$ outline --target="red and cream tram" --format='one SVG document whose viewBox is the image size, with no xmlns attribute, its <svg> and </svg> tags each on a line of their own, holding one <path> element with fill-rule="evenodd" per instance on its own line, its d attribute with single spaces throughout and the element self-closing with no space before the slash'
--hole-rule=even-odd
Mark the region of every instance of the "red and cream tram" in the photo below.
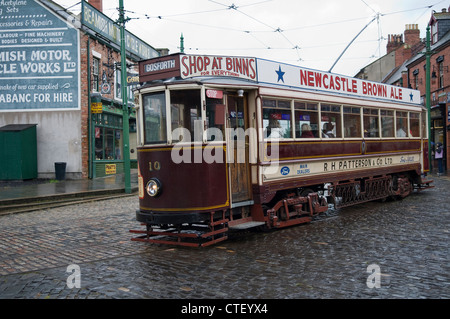
<svg viewBox="0 0 450 319">
<path fill-rule="evenodd" d="M 145 229 L 130 231 L 142 235 L 134 240 L 192 246 L 206 246 L 227 239 L 229 231 L 259 227 L 269 229 L 280 228 L 308 222 L 316 215 L 327 210 L 330 205 L 342 207 L 378 199 L 407 197 L 414 189 L 419 190 L 432 187 L 425 177 L 429 168 L 426 111 L 420 104 L 420 91 L 386 85 L 252 57 L 236 57 L 175 54 L 139 62 L 141 87 L 135 92 L 138 100 L 138 176 L 140 207 L 136 214 L 138 221 L 145 225 Z"/>
</svg>

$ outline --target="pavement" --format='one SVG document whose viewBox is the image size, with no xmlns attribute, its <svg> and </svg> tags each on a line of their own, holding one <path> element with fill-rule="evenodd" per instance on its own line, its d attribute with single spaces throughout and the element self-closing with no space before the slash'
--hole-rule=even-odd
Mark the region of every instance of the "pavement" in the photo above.
<svg viewBox="0 0 450 319">
<path fill-rule="evenodd" d="M 67 197 L 78 197 L 119 193 L 125 193 L 125 174 L 118 174 L 105 177 L 92 179 L 72 180 L 67 179 L 59 181 L 55 180 L 44 180 L 40 179 L 19 181 L 0 181 L 0 206 L 16 202 L 33 201 L 44 199 L 48 200 Z M 136 192 L 138 188 L 137 181 L 137 170 L 131 170 L 131 193 Z"/>
</svg>

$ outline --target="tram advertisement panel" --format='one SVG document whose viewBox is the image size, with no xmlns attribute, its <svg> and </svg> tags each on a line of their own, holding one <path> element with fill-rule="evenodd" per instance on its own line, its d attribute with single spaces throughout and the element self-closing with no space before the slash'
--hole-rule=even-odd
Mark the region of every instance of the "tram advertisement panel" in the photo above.
<svg viewBox="0 0 450 319">
<path fill-rule="evenodd" d="M 264 167 L 263 172 L 264 181 L 268 181 L 292 178 L 302 176 L 311 176 L 329 173 L 339 173 L 352 172 L 370 169 L 376 169 L 401 165 L 420 164 L 421 155 L 418 152 L 417 154 L 399 155 L 372 157 L 346 159 L 319 161 L 306 161 L 299 163 L 295 163 L 279 164 L 278 166 Z"/>
<path fill-rule="evenodd" d="M 187 78 L 199 76 L 216 76 L 231 77 L 255 81 L 257 76 L 256 69 L 256 58 L 240 57 L 205 56 L 185 55 L 180 55 L 181 74 L 182 78 Z"/>
<path fill-rule="evenodd" d="M 373 82 L 326 72 L 302 68 L 295 66 L 266 60 L 258 59 L 258 81 L 261 83 L 266 83 L 317 91 L 341 94 L 358 97 L 371 98 L 396 102 L 420 104 L 420 91 L 379 83 Z"/>
</svg>

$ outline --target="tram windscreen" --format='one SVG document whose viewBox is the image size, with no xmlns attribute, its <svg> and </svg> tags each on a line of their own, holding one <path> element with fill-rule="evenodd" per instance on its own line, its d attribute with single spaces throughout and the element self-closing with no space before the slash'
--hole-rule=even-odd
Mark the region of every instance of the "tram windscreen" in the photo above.
<svg viewBox="0 0 450 319">
<path fill-rule="evenodd" d="M 201 99 L 200 90 L 175 90 L 170 92 L 171 106 L 172 132 L 172 138 L 174 142 L 178 142 L 182 141 L 186 142 L 197 141 L 202 141 L 203 128 L 202 126 Z"/>
<path fill-rule="evenodd" d="M 166 143 L 167 141 L 166 118 L 165 92 L 161 92 L 159 93 L 155 93 L 144 95 L 143 97 L 145 136 L 145 143 L 147 144 Z"/>
</svg>

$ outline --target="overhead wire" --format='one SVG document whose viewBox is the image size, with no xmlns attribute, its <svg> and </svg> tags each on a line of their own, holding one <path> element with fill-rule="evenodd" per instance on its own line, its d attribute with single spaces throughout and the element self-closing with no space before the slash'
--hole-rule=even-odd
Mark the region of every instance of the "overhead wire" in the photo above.
<svg viewBox="0 0 450 319">
<path fill-rule="evenodd" d="M 239 6 L 234 4 L 229 5 L 215 0 L 207 0 L 210 2 L 222 6 L 223 8 L 174 14 L 168 15 L 161 15 L 155 16 L 144 13 L 140 13 L 126 9 L 127 13 L 138 16 L 129 19 L 149 19 L 165 20 L 169 22 L 194 25 L 205 28 L 209 28 L 227 31 L 238 32 L 249 35 L 263 47 L 258 50 L 295 50 L 299 61 L 301 60 L 299 50 L 311 48 L 314 46 L 300 46 L 294 43 L 286 33 L 294 31 L 338 24 L 348 23 L 360 20 L 366 20 L 370 17 L 358 17 L 338 21 L 326 22 L 317 24 L 283 28 L 273 26 L 242 10 L 242 8 L 259 5 L 265 3 L 273 1 L 271 0 L 264 0 Z M 190 16 L 200 14 L 216 13 L 225 11 L 232 11 L 241 14 L 267 28 L 267 30 L 252 30 L 240 28 L 235 28 L 228 26 L 207 24 L 177 19 L 172 19 L 186 16 Z M 444 1 L 440 1 L 434 4 L 411 9 L 404 10 L 385 13 L 378 13 L 364 0 L 360 0 L 372 11 L 378 15 L 378 42 L 383 39 L 381 27 L 379 18 L 391 15 L 425 9 L 425 12 L 420 15 L 423 16 L 427 10 Z M 277 46 L 273 46 L 262 40 L 257 35 L 260 33 L 277 33 L 290 45 L 284 48 Z M 236 49 L 254 50 L 256 48 L 243 48 L 241 47 Z M 77 3 L 67 8 L 67 10 L 79 4 L 80 2 Z M 380 43 L 377 51 L 381 54 Z M 327 48 L 330 44 L 322 46 Z M 192 50 L 199 50 L 198 47 Z"/>
</svg>

